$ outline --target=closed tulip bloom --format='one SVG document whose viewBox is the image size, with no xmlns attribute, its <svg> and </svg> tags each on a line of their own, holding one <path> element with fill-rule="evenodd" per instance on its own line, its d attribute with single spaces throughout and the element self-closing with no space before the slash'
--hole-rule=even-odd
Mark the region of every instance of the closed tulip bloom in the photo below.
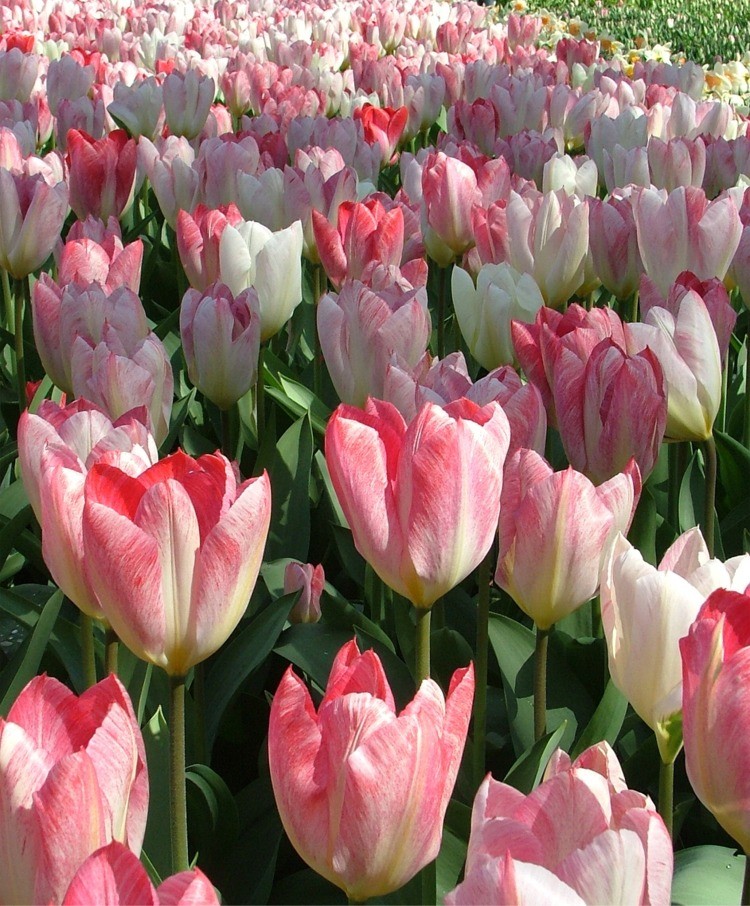
<svg viewBox="0 0 750 906">
<path fill-rule="evenodd" d="M 509 421 L 497 402 L 481 407 L 464 398 L 442 408 L 427 402 L 408 426 L 392 404 L 370 399 L 363 410 L 342 404 L 333 414 L 326 430 L 326 458 L 335 491 L 353 534 L 355 546 L 384 582 L 419 608 L 427 608 L 466 577 L 479 564 L 489 549 L 497 526 L 504 463 L 510 439 Z"/>
<path fill-rule="evenodd" d="M 389 684 L 378 656 L 372 651 L 360 653 L 354 640 L 340 650 L 331 669 L 325 696 L 316 712 L 307 688 L 289 667 L 273 699 L 269 724 L 269 764 L 276 801 L 286 832 L 297 851 L 314 870 L 344 890 L 351 900 L 361 901 L 399 889 L 438 854 L 444 817 L 459 767 L 471 711 L 474 687 L 473 667 L 459 669 L 453 676 L 446 701 L 437 683 L 426 678 L 411 703 L 398 715 Z"/>
<path fill-rule="evenodd" d="M 56 680 L 44 675 L 34 678 L 19 695 L 5 719 L 0 716 L 0 902 L 12 904 L 59 903 L 79 866 L 93 852 L 115 839 L 139 856 L 145 831 L 148 805 L 148 778 L 143 740 L 127 691 L 114 674 L 77 696 Z"/>
<path fill-rule="evenodd" d="M 132 852 L 117 841 L 113 841 L 90 855 L 76 872 L 64 896 L 61 906 L 86 906 L 94 902 L 108 906 L 129 906 L 136 903 L 151 906 L 218 906 L 219 902 L 212 884 L 203 872 L 197 867 L 171 876 L 154 889 L 148 874 L 140 861 Z"/>
<path fill-rule="evenodd" d="M 300 596 L 289 616 L 290 623 L 317 623 L 321 617 L 320 600 L 325 583 L 325 576 L 322 564 L 301 563 L 297 561 L 292 561 L 285 567 L 284 580 L 284 595 L 300 590 Z"/>
<path fill-rule="evenodd" d="M 674 138 L 668 141 L 663 141 L 656 136 L 652 136 L 647 147 L 647 151 L 652 185 L 658 189 L 665 189 L 668 193 L 681 186 L 702 187 L 706 165 L 706 145 L 701 138 Z"/>
<path fill-rule="evenodd" d="M 203 292 L 212 284 L 220 279 L 220 263 L 219 248 L 221 235 L 227 225 L 237 225 L 242 222 L 242 217 L 237 207 L 233 204 L 214 210 L 199 204 L 191 215 L 183 210 L 177 211 L 176 224 L 176 238 L 180 259 L 191 287 Z"/>
<path fill-rule="evenodd" d="M 646 724 L 655 732 L 662 760 L 671 764 L 682 746 L 681 718 L 682 706 L 682 665 L 679 654 L 679 640 L 686 636 L 707 595 L 719 587 L 743 589 L 750 583 L 750 555 L 734 558 L 725 564 L 711 559 L 699 529 L 694 528 L 680 536 L 668 550 L 657 569 L 645 562 L 639 552 L 619 535 L 602 570 L 601 593 L 602 621 L 609 654 L 609 669 L 614 682 Z"/>
<path fill-rule="evenodd" d="M 636 226 L 630 199 L 612 196 L 605 201 L 593 198 L 589 200 L 589 244 L 595 273 L 605 288 L 619 299 L 624 300 L 632 296 L 638 288 L 638 282 L 643 270 L 643 265 L 638 247 Z"/>
<path fill-rule="evenodd" d="M 194 150 L 186 138 L 172 135 L 160 140 L 155 144 L 143 136 L 138 143 L 138 154 L 139 164 L 147 176 L 165 219 L 173 229 L 177 228 L 178 215 L 195 210 L 200 193 L 200 177 L 197 169 L 194 165 L 195 155 Z"/>
<path fill-rule="evenodd" d="M 274 233 L 260 223 L 242 221 L 236 225 L 228 225 L 223 229 L 219 243 L 220 278 L 236 296 L 246 288 L 254 287 L 259 297 L 261 325 L 261 342 L 270 339 L 284 326 L 302 299 L 301 264 L 303 233 L 300 221 L 296 221 L 289 227 Z"/>
<path fill-rule="evenodd" d="M 162 95 L 167 125 L 172 134 L 192 139 L 199 135 L 204 127 L 215 96 L 216 85 L 213 79 L 194 70 L 190 70 L 184 74 L 173 72 L 166 77 L 162 86 Z"/>
<path fill-rule="evenodd" d="M 663 297 L 667 296 L 670 286 L 681 272 L 689 269 L 701 280 L 725 277 L 741 238 L 742 226 L 737 208 L 728 194 L 708 203 L 703 189 L 692 187 L 678 187 L 668 194 L 665 190 L 641 189 L 633 201 L 639 248 L 645 271 L 655 282 Z"/>
<path fill-rule="evenodd" d="M 546 629 L 593 597 L 597 592 L 601 567 L 618 532 L 627 532 L 640 494 L 641 482 L 637 465 L 632 459 L 625 471 L 596 487 L 583 475 L 571 468 L 556 473 L 538 453 L 520 449 L 506 464 L 499 528 L 500 550 L 495 580 L 534 621 L 539 629 Z"/>
<path fill-rule="evenodd" d="M 49 256 L 59 238 L 68 209 L 68 187 L 63 181 L 51 186 L 41 174 L 31 175 L 17 174 L 0 167 L 0 267 L 17 279 L 26 277 L 42 265 Z"/>
<path fill-rule="evenodd" d="M 98 141 L 83 131 L 72 129 L 66 134 L 70 161 L 69 168 L 70 204 L 77 217 L 82 220 L 92 215 L 106 222 L 110 215 L 119 218 L 132 201 L 135 180 L 137 151 L 135 141 L 129 138 L 125 130 L 114 130 Z"/>
<path fill-rule="evenodd" d="M 136 655 L 166 670 L 171 676 L 184 676 L 189 669 L 211 655 L 224 643 L 243 615 L 258 575 L 270 522 L 271 500 L 270 483 L 266 473 L 238 485 L 231 463 L 219 453 L 193 458 L 179 450 L 136 477 L 110 466 L 96 463 L 89 472 L 84 489 L 83 540 L 91 581 L 106 617 L 119 637 Z"/>
<path fill-rule="evenodd" d="M 482 203 L 482 196 L 474 170 L 467 164 L 455 158 L 446 156 L 443 152 L 435 152 L 426 159 L 422 172 L 422 228 L 425 246 L 430 256 L 441 266 L 445 266 L 474 245 L 471 215 L 473 205 Z"/>
<path fill-rule="evenodd" d="M 382 397 L 388 365 L 395 354 L 410 367 L 416 365 L 427 347 L 431 330 L 431 322 L 424 288 L 399 291 L 395 286 L 389 291 L 378 292 L 357 281 L 346 283 L 339 294 L 328 293 L 320 298 L 317 309 L 317 323 L 322 353 L 337 394 L 343 402 L 362 407 L 369 396 Z"/>
<path fill-rule="evenodd" d="M 163 93 L 162 86 L 154 76 L 150 76 L 129 86 L 119 81 L 114 85 L 113 96 L 114 100 L 107 107 L 109 114 L 136 139 L 142 136 L 150 140 L 160 133 L 164 126 Z"/>
<path fill-rule="evenodd" d="M 260 341 L 260 319 L 258 297 L 254 289 L 248 289 L 234 297 L 229 289 L 221 283 L 211 285 L 203 294 L 196 290 L 188 290 L 182 300 L 180 316 L 180 331 L 190 380 L 204 395 L 221 409 L 227 410 L 248 391 L 256 380 Z"/>
<path fill-rule="evenodd" d="M 750 727 L 747 691 L 750 687 L 748 668 L 750 661 L 750 598 L 747 593 L 717 590 L 705 601 L 686 638 L 681 639 L 683 698 L 683 729 L 687 774 L 695 793 L 729 835 L 734 838 L 746 853 L 750 852 L 750 811 L 747 806 L 750 795 L 750 776 L 747 769 Z"/>
<path fill-rule="evenodd" d="M 676 312 L 657 306 L 648 309 L 644 323 L 627 324 L 627 345 L 629 353 L 638 352 L 648 347 L 659 360 L 667 389 L 668 414 L 665 437 L 669 440 L 703 441 L 710 437 L 721 401 L 722 383 L 721 352 L 709 312 L 702 298 L 693 289 L 682 295 Z"/>
<path fill-rule="evenodd" d="M 520 274 L 507 264 L 485 264 L 477 274 L 476 288 L 470 275 L 460 267 L 454 267 L 452 274 L 452 294 L 455 311 L 462 334 L 473 357 L 488 371 L 502 365 L 511 365 L 515 360 L 510 324 L 512 319 L 532 324 L 544 302 L 539 288 L 529 274 Z"/>
<path fill-rule="evenodd" d="M 97 283 L 107 294 L 111 294 L 121 287 L 125 287 L 135 294 L 139 291 L 143 253 L 143 241 L 139 239 L 124 246 L 119 235 L 108 233 L 101 244 L 92 238 L 68 239 L 57 255 L 58 273 L 58 282 L 61 287 L 74 283 L 83 288 L 87 287 L 92 283 Z"/>
<path fill-rule="evenodd" d="M 604 904 L 649 904 L 665 906 L 670 902 L 673 861 L 671 837 L 649 797 L 628 788 L 616 756 L 605 741 L 588 749 L 572 763 L 567 754 L 558 749 L 549 763 L 543 783 L 528 795 L 487 775 L 475 797 L 464 881 L 445 898 L 447 906 L 482 903 L 510 904 L 551 902 L 578 906 Z"/>
</svg>

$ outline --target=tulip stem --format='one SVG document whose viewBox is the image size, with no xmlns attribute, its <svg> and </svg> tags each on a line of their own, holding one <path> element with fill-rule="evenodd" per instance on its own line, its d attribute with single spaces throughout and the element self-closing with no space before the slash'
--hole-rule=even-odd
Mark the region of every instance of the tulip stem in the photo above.
<svg viewBox="0 0 750 906">
<path fill-rule="evenodd" d="M 745 868 L 743 885 L 741 902 L 742 906 L 750 906 L 750 857 L 745 853 Z"/>
<path fill-rule="evenodd" d="M 323 358 L 319 335 L 317 327 L 317 309 L 318 303 L 323 293 L 325 285 L 325 273 L 321 264 L 313 265 L 312 281 L 314 314 L 314 351 L 313 374 L 313 388 L 316 397 L 320 398 L 322 390 L 322 358 Z"/>
<path fill-rule="evenodd" d="M 717 476 L 717 454 L 715 441 L 712 434 L 703 444 L 705 460 L 705 498 L 703 535 L 710 558 L 714 558 L 714 533 L 715 519 L 714 512 Z"/>
<path fill-rule="evenodd" d="M 258 451 L 260 452 L 265 431 L 265 411 L 264 358 L 265 346 L 261 342 L 259 352 L 256 386 L 256 427 Z"/>
<path fill-rule="evenodd" d="M 187 827 L 185 739 L 185 676 L 170 676 L 170 794 L 171 818 L 172 873 L 177 873 L 189 869 Z"/>
<path fill-rule="evenodd" d="M 671 838 L 673 833 L 673 803 L 674 781 L 674 762 L 667 764 L 661 761 L 660 766 L 659 781 L 658 804 L 658 811 L 664 822 Z"/>
<path fill-rule="evenodd" d="M 684 442 L 675 442 L 668 445 L 668 520 L 675 535 L 679 534 L 679 493 L 685 469 L 685 454 L 686 448 Z"/>
<path fill-rule="evenodd" d="M 22 414 L 27 407 L 26 398 L 26 388 L 25 357 L 23 339 L 23 322 L 25 298 L 29 292 L 28 277 L 21 281 L 23 289 L 17 287 L 14 302 L 14 346 L 15 352 L 19 410 Z"/>
<path fill-rule="evenodd" d="M 484 776 L 485 768 L 486 716 L 489 636 L 488 632 L 490 608 L 490 586 L 491 560 L 493 553 L 492 549 L 480 564 L 478 579 L 479 583 L 475 672 L 476 679 L 474 705 L 473 765 L 474 769 L 474 787 L 478 788 Z"/>
<path fill-rule="evenodd" d="M 437 350 L 439 359 L 443 359 L 445 355 L 445 319 L 446 299 L 447 279 L 448 267 L 439 266 L 438 293 L 438 319 Z"/>
<path fill-rule="evenodd" d="M 748 336 L 746 340 L 745 354 L 746 352 L 745 373 L 744 398 L 743 442 L 746 448 L 750 450 L 750 336 Z"/>
<path fill-rule="evenodd" d="M 208 764 L 208 756 L 206 744 L 205 722 L 206 706 L 205 683 L 205 674 L 204 661 L 194 666 L 193 685 L 192 691 L 194 703 L 196 759 L 199 764 Z"/>
<path fill-rule="evenodd" d="M 96 684 L 97 680 L 93 627 L 93 618 L 81 612 L 80 617 L 80 631 L 82 655 L 82 662 L 86 688 L 89 688 Z"/>
<path fill-rule="evenodd" d="M 540 629 L 537 625 L 536 630 L 536 636 L 534 670 L 534 738 L 536 742 L 546 734 L 546 708 L 547 686 L 547 655 L 550 629 Z"/>
<path fill-rule="evenodd" d="M 107 676 L 111 674 L 117 674 L 118 670 L 118 651 L 119 641 L 117 635 L 111 627 L 107 625 L 105 631 L 105 673 Z"/>
<path fill-rule="evenodd" d="M 11 322 L 11 313 L 13 309 L 13 300 L 10 286 L 10 282 L 8 272 L 4 269 L 0 269 L 0 273 L 2 277 L 2 292 L 4 308 L 3 311 L 2 323 L 10 332 Z"/>
<path fill-rule="evenodd" d="M 637 288 L 632 295 L 631 302 L 630 319 L 631 323 L 635 323 L 638 321 L 639 313 L 639 292 Z"/>
<path fill-rule="evenodd" d="M 427 608 L 417 608 L 416 641 L 416 678 L 418 688 L 423 680 L 430 677 L 430 634 L 431 610 Z"/>
</svg>

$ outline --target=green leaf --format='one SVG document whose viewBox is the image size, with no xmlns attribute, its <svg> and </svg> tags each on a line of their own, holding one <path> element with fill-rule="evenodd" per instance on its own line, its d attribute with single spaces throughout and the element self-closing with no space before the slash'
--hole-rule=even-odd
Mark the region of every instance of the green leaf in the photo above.
<svg viewBox="0 0 750 906">
<path fill-rule="evenodd" d="M 502 674 L 506 705 L 514 748 L 517 755 L 525 753 L 534 742 L 533 719 L 533 685 L 535 633 L 509 617 L 492 613 L 490 617 L 489 630 L 490 641 Z M 564 655 L 563 634 L 557 639 L 553 629 L 548 649 L 547 684 L 547 725 L 549 730 L 553 730 L 565 721 L 567 728 L 561 744 L 566 749 L 572 745 L 579 725 L 589 721 L 595 710 L 590 694 L 567 664 Z"/>
<path fill-rule="evenodd" d="M 206 871 L 212 874 L 211 869 L 212 863 L 220 864 L 224 855 L 236 842 L 240 827 L 237 805 L 229 789 L 223 779 L 206 764 L 193 764 L 186 769 L 189 832 L 193 846 L 198 852 L 201 864 L 206 866 Z"/>
<path fill-rule="evenodd" d="M 741 899 L 746 858 L 732 849 L 713 845 L 704 845 L 681 850 L 675 854 L 671 901 L 676 906 L 711 906 L 718 903 L 739 903 Z"/>
<path fill-rule="evenodd" d="M 206 701 L 206 735 L 209 751 L 214 741 L 222 716 L 234 695 L 248 676 L 265 660 L 275 644 L 296 598 L 296 593 L 283 597 L 270 604 L 256 616 L 226 645 L 222 648 L 213 661 L 207 675 L 205 687 Z"/>
<path fill-rule="evenodd" d="M 197 392 L 194 387 L 188 394 L 174 404 L 172 411 L 169 431 L 167 436 L 160 446 L 160 456 L 169 453 L 175 445 L 180 430 L 186 419 L 190 405 L 194 400 Z"/>
<path fill-rule="evenodd" d="M 170 798 L 168 778 L 170 773 L 169 729 L 162 710 L 159 707 L 147 724 L 142 728 L 149 775 L 149 808 L 143 849 L 154 869 L 162 879 L 172 874 L 170 807 Z"/>
<path fill-rule="evenodd" d="M 273 507 L 270 531 L 265 553 L 265 559 L 274 560 L 284 556 L 306 562 L 310 540 L 310 512 L 309 489 L 313 450 L 313 437 L 309 418 L 305 415 L 292 425 L 278 441 L 275 456 L 269 470 L 272 491 Z"/>
<path fill-rule="evenodd" d="M 719 431 L 713 431 L 717 450 L 720 488 L 727 501 L 734 505 L 750 497 L 750 488 L 748 484 L 747 477 L 750 472 L 750 451 L 732 436 Z"/>
<path fill-rule="evenodd" d="M 563 721 L 555 730 L 547 734 L 532 745 L 530 749 L 517 759 L 504 779 L 504 782 L 527 794 L 533 791 L 540 782 L 546 767 L 553 753 L 560 745 L 566 729 L 566 722 Z"/>
<path fill-rule="evenodd" d="M 62 604 L 64 595 L 58 590 L 52 593 L 44 606 L 31 635 L 26 638 L 0 676 L 0 715 L 7 715 L 8 711 L 20 692 L 36 675 Z"/>
<path fill-rule="evenodd" d="M 679 529 L 681 533 L 700 524 L 704 503 L 704 482 L 698 461 L 699 453 L 696 449 L 685 470 L 680 488 L 678 501 Z"/>
<path fill-rule="evenodd" d="M 276 653 L 296 666 L 310 677 L 321 690 L 325 688 L 333 661 L 341 647 L 352 639 L 352 633 L 346 630 L 330 627 L 322 622 L 315 624 L 303 624 L 293 625 L 284 631 L 275 649 Z"/>
<path fill-rule="evenodd" d="M 610 679 L 607 685 L 605 692 L 590 721 L 579 737 L 571 752 L 571 757 L 576 758 L 586 749 L 604 740 L 613 746 L 621 729 L 628 707 L 628 701 Z"/>
<path fill-rule="evenodd" d="M 296 418 L 309 414 L 311 424 L 316 433 L 323 435 L 331 411 L 310 389 L 297 381 L 294 375 L 269 349 L 264 354 L 264 374 L 267 395 L 276 401 L 288 412 Z"/>
</svg>

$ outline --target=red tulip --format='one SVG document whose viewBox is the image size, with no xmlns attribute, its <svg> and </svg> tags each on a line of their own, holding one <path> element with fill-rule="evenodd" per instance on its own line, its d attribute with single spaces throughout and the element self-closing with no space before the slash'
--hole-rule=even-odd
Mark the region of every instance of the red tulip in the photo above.
<svg viewBox="0 0 750 906">
<path fill-rule="evenodd" d="M 68 132 L 67 139 L 70 161 L 70 204 L 77 217 L 82 220 L 91 215 L 105 221 L 111 216 L 119 218 L 132 200 L 135 178 L 137 151 L 135 141 L 129 138 L 125 130 L 114 130 L 98 142 L 85 132 L 73 129 Z"/>
<path fill-rule="evenodd" d="M 750 776 L 747 770 L 750 734 L 750 710 L 747 699 L 750 682 L 750 586 L 744 594 L 722 590 L 716 591 L 705 601 L 685 638 L 681 639 L 683 698 L 683 735 L 688 777 L 699 799 L 713 814 L 719 823 L 740 845 L 746 853 L 750 852 Z"/>
<path fill-rule="evenodd" d="M 148 781 L 143 740 L 128 694 L 114 674 L 77 697 L 55 679 L 43 675 L 32 680 L 17 698 L 4 721 L 0 716 L 0 902 L 18 904 L 60 902 L 76 870 L 91 853 L 113 840 L 118 840 L 139 856 L 145 830 L 148 804 Z"/>
<path fill-rule="evenodd" d="M 405 106 L 397 109 L 389 107 L 378 107 L 368 103 L 354 109 L 353 119 L 362 123 L 365 142 L 371 145 L 377 145 L 380 149 L 382 164 L 385 165 L 391 162 L 407 123 L 408 117 L 408 110 Z"/>
<path fill-rule="evenodd" d="M 288 836 L 300 855 L 314 870 L 343 889 L 351 900 L 361 901 L 397 890 L 438 855 L 445 812 L 456 778 L 468 728 L 474 689 L 473 667 L 458 670 L 452 677 L 447 702 L 435 681 L 425 679 L 412 702 L 397 716 L 391 689 L 380 661 L 373 650 L 360 654 L 355 640 L 341 648 L 331 670 L 325 695 L 317 713 L 304 683 L 288 668 L 272 702 L 269 726 L 269 765 L 278 809 Z"/>
<path fill-rule="evenodd" d="M 258 574 L 270 522 L 271 498 L 267 473 L 238 485 L 231 463 L 221 454 L 204 455 L 195 460 L 179 450 L 136 477 L 106 464 L 95 464 L 88 474 L 84 488 L 83 541 L 91 581 L 106 617 L 121 640 L 138 656 L 163 668 L 172 676 L 183 676 L 190 667 L 208 657 L 224 643 L 243 615 Z"/>
<path fill-rule="evenodd" d="M 426 402 L 408 426 L 393 404 L 369 399 L 364 411 L 343 404 L 334 412 L 326 431 L 326 458 L 334 488 L 353 533 L 355 546 L 384 582 L 419 608 L 427 608 L 461 581 L 481 562 L 491 545 L 498 520 L 504 463 L 510 439 L 509 421 L 497 402 L 481 407 L 463 398 L 442 408 Z"/>
</svg>

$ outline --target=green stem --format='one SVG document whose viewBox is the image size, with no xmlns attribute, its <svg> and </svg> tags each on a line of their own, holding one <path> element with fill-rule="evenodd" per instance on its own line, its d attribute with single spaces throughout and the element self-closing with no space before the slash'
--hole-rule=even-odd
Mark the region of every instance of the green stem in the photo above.
<svg viewBox="0 0 750 906">
<path fill-rule="evenodd" d="M 479 583 L 475 672 L 474 727 L 473 765 L 474 771 L 474 787 L 478 788 L 484 777 L 485 769 L 487 686 L 489 638 L 488 632 L 490 608 L 490 591 L 491 561 L 493 554 L 492 548 L 479 566 Z"/>
<path fill-rule="evenodd" d="M 315 395 L 320 399 L 322 391 L 322 370 L 323 356 L 317 326 L 317 309 L 318 303 L 323 293 L 327 277 L 321 264 L 315 264 L 313 268 L 312 278 L 313 282 L 313 304 L 315 309 L 314 316 L 314 351 L 313 374 L 313 387 Z"/>
<path fill-rule="evenodd" d="M 430 633 L 431 611 L 429 608 L 417 608 L 416 641 L 416 678 L 418 688 L 423 680 L 430 677 Z"/>
<path fill-rule="evenodd" d="M 265 408 L 264 359 L 265 345 L 261 342 L 259 353 L 256 386 L 256 427 L 258 450 L 260 451 L 265 433 Z"/>
<path fill-rule="evenodd" d="M 536 636 L 534 670 L 534 737 L 536 742 L 546 734 L 546 707 L 547 685 L 547 657 L 548 643 L 550 630 L 536 627 Z"/>
<path fill-rule="evenodd" d="M 0 273 L 2 277 L 2 295 L 3 301 L 2 324 L 11 333 L 12 323 L 13 299 L 10 284 L 9 273 L 3 269 L 0 269 Z"/>
<path fill-rule="evenodd" d="M 439 359 L 443 359 L 445 355 L 445 324 L 446 292 L 447 276 L 448 268 L 441 266 L 439 270 L 438 312 L 437 354 Z"/>
<path fill-rule="evenodd" d="M 630 322 L 634 323 L 638 321 L 639 311 L 639 293 L 637 289 L 636 289 L 631 299 Z"/>
<path fill-rule="evenodd" d="M 193 690 L 195 725 L 196 759 L 199 764 L 208 764 L 205 727 L 206 723 L 205 717 L 206 711 L 205 676 L 204 661 L 195 666 L 193 680 Z"/>
<path fill-rule="evenodd" d="M 170 786 L 172 873 L 189 870 L 187 827 L 185 739 L 185 678 L 170 676 Z"/>
<path fill-rule="evenodd" d="M 25 289 L 16 288 L 14 303 L 14 344 L 16 363 L 16 368 L 19 410 L 22 414 L 27 407 L 26 396 L 26 384 L 25 357 L 23 339 L 23 324 L 25 296 L 28 290 L 28 277 L 21 281 Z"/>
<path fill-rule="evenodd" d="M 81 649 L 83 669 L 86 686 L 87 689 L 96 684 L 97 680 L 94 640 L 94 633 L 93 635 L 94 623 L 93 618 L 81 612 L 80 617 L 80 627 Z"/>
<path fill-rule="evenodd" d="M 233 460 L 238 459 L 239 415 L 238 407 L 235 402 L 228 410 L 220 409 L 221 429 L 221 448 L 223 453 L 228 459 Z"/>
<path fill-rule="evenodd" d="M 717 454 L 715 442 L 712 434 L 703 444 L 705 459 L 705 488 L 703 530 L 704 538 L 710 557 L 714 558 L 714 536 L 715 516 L 714 512 L 717 474 Z"/>
<path fill-rule="evenodd" d="M 674 780 L 674 762 L 667 764 L 660 760 L 658 804 L 658 811 L 664 822 L 671 837 L 673 832 L 673 802 Z"/>
<path fill-rule="evenodd" d="M 679 493 L 685 469 L 685 461 L 686 445 L 683 441 L 668 444 L 668 520 L 675 534 L 679 534 Z"/>
<path fill-rule="evenodd" d="M 183 298 L 188 288 L 188 284 L 183 266 L 180 258 L 175 231 L 169 228 L 168 234 L 170 242 L 172 261 L 177 286 L 178 304 L 181 304 Z"/>
<path fill-rule="evenodd" d="M 720 431 L 725 432 L 726 430 L 727 402 L 729 373 L 729 354 L 727 354 L 722 371 L 722 388 L 721 403 L 718 415 L 718 427 Z"/>
<path fill-rule="evenodd" d="M 745 448 L 750 449 L 750 336 L 747 337 L 745 350 L 746 354 L 744 392 L 744 402 L 743 441 Z"/>
<path fill-rule="evenodd" d="M 107 624 L 105 630 L 105 675 L 118 674 L 118 654 L 119 640 L 113 629 Z"/>
<path fill-rule="evenodd" d="M 745 868 L 741 902 L 742 906 L 750 906 L 750 857 L 746 853 L 745 858 Z"/>
</svg>

